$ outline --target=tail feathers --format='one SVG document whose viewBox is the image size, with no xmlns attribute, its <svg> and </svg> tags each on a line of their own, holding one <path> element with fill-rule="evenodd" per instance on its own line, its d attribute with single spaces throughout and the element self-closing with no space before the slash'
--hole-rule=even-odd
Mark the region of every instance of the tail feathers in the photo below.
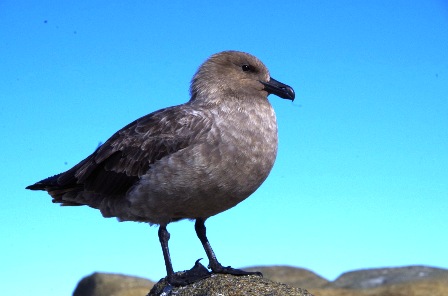
<svg viewBox="0 0 448 296">
<path fill-rule="evenodd" d="M 27 186 L 26 189 L 33 190 L 42 190 L 46 191 L 51 188 L 58 187 L 59 187 L 58 180 L 58 179 L 61 174 L 59 174 L 47 178 L 36 183 L 32 185 Z"/>
<path fill-rule="evenodd" d="M 84 205 L 84 203 L 76 201 L 76 197 L 81 190 L 82 192 L 83 186 L 74 182 L 70 182 L 66 184 L 60 184 L 59 177 L 63 174 L 59 174 L 47 178 L 36 183 L 32 185 L 26 187 L 26 189 L 33 190 L 39 190 L 46 191 L 50 194 L 53 199 L 52 202 L 55 203 L 59 203 L 65 206 L 71 206 Z"/>
<path fill-rule="evenodd" d="M 77 206 L 86 205 L 101 210 L 104 217 L 111 217 L 115 216 L 122 211 L 120 207 L 127 208 L 127 201 L 123 198 L 123 194 L 113 194 L 95 191 L 95 188 L 87 188 L 86 183 L 79 180 L 76 176 L 76 166 L 70 170 L 60 174 L 49 177 L 25 188 L 27 189 L 47 191 L 52 198 L 52 203 L 58 203 L 63 206 Z M 102 181 L 102 179 L 97 180 Z"/>
</svg>

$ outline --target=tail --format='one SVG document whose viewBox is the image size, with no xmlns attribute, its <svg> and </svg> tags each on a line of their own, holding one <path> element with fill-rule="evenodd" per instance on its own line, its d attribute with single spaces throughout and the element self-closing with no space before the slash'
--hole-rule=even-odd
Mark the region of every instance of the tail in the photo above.
<svg viewBox="0 0 448 296">
<path fill-rule="evenodd" d="M 59 185 L 57 181 L 57 180 L 61 174 L 59 174 L 47 178 L 38 182 L 35 183 L 35 184 L 27 186 L 26 189 L 33 190 L 41 190 L 46 191 L 51 188 L 54 187 L 58 187 Z"/>
<path fill-rule="evenodd" d="M 84 205 L 84 203 L 78 203 L 72 200 L 66 200 L 67 197 L 73 197 L 77 195 L 82 189 L 82 185 L 76 183 L 75 177 L 71 182 L 65 182 L 62 185 L 59 179 L 62 175 L 67 173 L 60 173 L 62 174 L 55 175 L 42 180 L 32 185 L 27 186 L 26 189 L 33 190 L 39 190 L 46 191 L 50 194 L 53 199 L 53 203 L 59 203 L 64 206 L 75 206 Z M 64 177 L 68 177 L 65 174 Z"/>
</svg>

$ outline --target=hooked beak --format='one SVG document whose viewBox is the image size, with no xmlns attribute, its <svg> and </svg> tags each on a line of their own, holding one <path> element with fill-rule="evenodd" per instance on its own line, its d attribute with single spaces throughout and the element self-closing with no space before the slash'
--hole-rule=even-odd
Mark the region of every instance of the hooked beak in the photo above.
<svg viewBox="0 0 448 296">
<path fill-rule="evenodd" d="M 288 99 L 293 101 L 295 97 L 295 93 L 293 89 L 291 87 L 276 80 L 271 77 L 269 81 L 267 82 L 260 81 L 264 86 L 264 90 L 268 92 L 268 94 L 273 94 L 285 99 Z"/>
</svg>

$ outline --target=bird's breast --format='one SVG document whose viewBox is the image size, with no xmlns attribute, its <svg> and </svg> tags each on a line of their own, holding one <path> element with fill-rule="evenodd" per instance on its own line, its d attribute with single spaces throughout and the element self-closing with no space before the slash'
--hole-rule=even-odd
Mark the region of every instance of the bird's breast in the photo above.
<svg viewBox="0 0 448 296">
<path fill-rule="evenodd" d="M 264 181 L 271 169 L 276 158 L 278 141 L 277 136 L 277 126 L 275 114 L 271 106 L 268 105 L 263 108 L 257 108 L 250 106 L 236 112 L 229 113 L 221 119 L 216 119 L 217 124 L 216 139 L 213 141 L 218 148 L 215 153 L 220 154 L 223 163 L 225 163 L 229 170 L 237 174 L 243 175 L 248 186 L 258 186 L 260 182 Z"/>
<path fill-rule="evenodd" d="M 149 221 L 155 223 L 162 223 L 173 220 L 187 218 L 208 217 L 231 208 L 252 194 L 263 182 L 267 177 L 274 163 L 277 152 L 277 126 L 275 114 L 269 103 L 258 107 L 250 105 L 232 112 L 224 110 L 211 110 L 209 116 L 213 117 L 213 125 L 210 130 L 190 146 L 158 161 L 151 166 L 147 174 L 142 177 L 139 183 L 129 194 L 129 199 L 134 212 L 141 217 L 150 217 Z"/>
</svg>

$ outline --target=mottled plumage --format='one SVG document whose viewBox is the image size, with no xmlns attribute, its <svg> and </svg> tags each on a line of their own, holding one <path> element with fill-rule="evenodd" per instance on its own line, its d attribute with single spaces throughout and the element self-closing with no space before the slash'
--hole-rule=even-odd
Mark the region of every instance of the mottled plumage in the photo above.
<svg viewBox="0 0 448 296">
<path fill-rule="evenodd" d="M 116 217 L 120 220 L 138 221 L 161 225 L 159 236 L 164 249 L 163 233 L 168 223 L 182 219 L 197 219 L 196 229 L 203 244 L 208 242 L 205 237 L 205 226 L 202 239 L 199 230 L 207 218 L 235 206 L 255 191 L 268 176 L 277 155 L 277 125 L 274 111 L 267 98 L 268 94 L 273 93 L 281 97 L 294 100 L 294 92 L 291 88 L 271 78 L 267 69 L 256 57 L 243 52 L 227 51 L 213 55 L 198 70 L 192 80 L 190 102 L 157 111 L 134 121 L 117 132 L 92 154 L 68 171 L 43 180 L 26 188 L 34 190 L 45 190 L 53 197 L 53 202 L 65 205 L 86 205 L 99 209 L 104 217 Z M 170 262 L 166 262 L 168 275 L 173 284 L 180 284 L 170 272 Z M 208 256 L 211 251 L 204 245 Z M 166 239 L 166 253 L 168 248 Z"/>
</svg>

